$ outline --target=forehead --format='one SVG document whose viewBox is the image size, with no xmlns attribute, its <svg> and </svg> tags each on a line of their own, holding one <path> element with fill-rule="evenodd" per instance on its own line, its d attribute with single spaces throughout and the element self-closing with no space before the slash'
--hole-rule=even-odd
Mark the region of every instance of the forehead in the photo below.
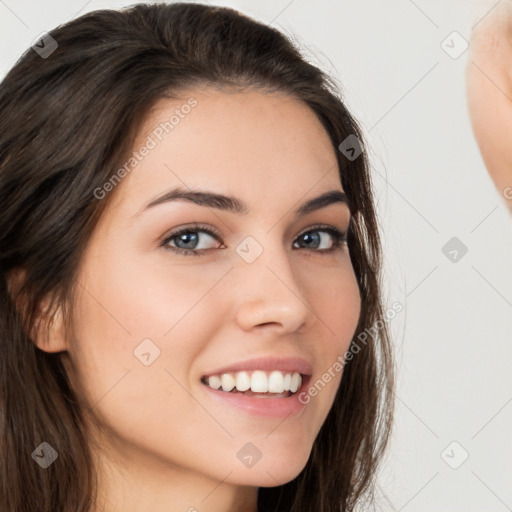
<svg viewBox="0 0 512 512">
<path fill-rule="evenodd" d="M 204 89 L 181 93 L 179 98 L 159 100 L 147 115 L 133 148 L 140 158 L 131 160 L 132 168 L 122 183 L 121 201 L 134 203 L 129 208 L 137 211 L 142 201 L 148 200 L 171 187 L 207 188 L 239 196 L 251 204 L 263 199 L 260 195 L 263 191 L 267 200 L 282 201 L 283 195 L 289 200 L 294 196 L 301 197 L 317 185 L 321 191 L 341 187 L 335 151 L 327 133 L 313 111 L 303 102 L 281 93 L 267 93 L 255 90 L 237 91 Z"/>
</svg>

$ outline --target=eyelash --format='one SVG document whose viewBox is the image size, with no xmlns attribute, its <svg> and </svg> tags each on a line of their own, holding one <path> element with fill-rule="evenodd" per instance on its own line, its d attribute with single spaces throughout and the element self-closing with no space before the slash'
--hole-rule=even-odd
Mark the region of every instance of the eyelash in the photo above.
<svg viewBox="0 0 512 512">
<path fill-rule="evenodd" d="M 183 255 L 190 255 L 199 256 L 206 252 L 215 249 L 187 249 L 179 248 L 168 245 L 171 240 L 185 233 L 205 232 L 219 241 L 221 237 L 219 233 L 211 228 L 200 224 L 195 224 L 178 230 L 165 237 L 160 246 L 167 250 Z M 299 235 L 298 238 L 308 233 L 315 231 L 322 231 L 327 232 L 333 236 L 334 240 L 333 246 L 329 249 L 311 249 L 312 252 L 317 252 L 323 254 L 330 254 L 338 251 L 342 251 L 344 246 L 347 241 L 347 233 L 341 231 L 333 226 L 327 225 L 318 225 L 310 228 Z"/>
</svg>

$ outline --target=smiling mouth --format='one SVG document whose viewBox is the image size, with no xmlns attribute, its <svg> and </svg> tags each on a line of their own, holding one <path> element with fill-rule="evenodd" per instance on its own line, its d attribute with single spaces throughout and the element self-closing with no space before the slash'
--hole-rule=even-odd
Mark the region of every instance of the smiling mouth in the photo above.
<svg viewBox="0 0 512 512">
<path fill-rule="evenodd" d="M 310 376 L 301 374 L 297 372 L 282 372 L 278 371 L 266 372 L 257 370 L 249 372 L 245 371 L 219 375 L 203 376 L 201 379 L 201 383 L 215 391 L 231 394 L 238 394 L 256 398 L 287 398 L 296 394 Z"/>
</svg>

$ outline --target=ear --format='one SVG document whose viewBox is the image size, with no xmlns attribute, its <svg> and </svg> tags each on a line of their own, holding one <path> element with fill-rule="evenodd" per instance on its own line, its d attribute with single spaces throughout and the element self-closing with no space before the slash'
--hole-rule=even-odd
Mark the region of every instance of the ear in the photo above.
<svg viewBox="0 0 512 512">
<path fill-rule="evenodd" d="M 30 333 L 30 339 L 40 350 L 51 353 L 65 351 L 68 347 L 66 339 L 66 332 L 64 318 L 64 312 L 62 306 L 53 307 L 53 311 L 50 311 L 51 303 L 51 297 L 48 296 L 38 304 L 36 317 Z M 16 269 L 11 272 L 8 277 L 8 288 L 12 298 L 17 292 L 25 279 L 26 272 L 21 269 Z M 16 306 L 20 314 L 23 315 L 24 309 L 24 297 L 16 297 Z"/>
<path fill-rule="evenodd" d="M 53 312 L 48 311 L 50 300 L 45 299 L 38 308 L 38 314 L 33 327 L 30 338 L 40 350 L 51 353 L 66 351 L 68 347 L 66 339 L 66 332 L 62 305 L 58 305 Z"/>
</svg>

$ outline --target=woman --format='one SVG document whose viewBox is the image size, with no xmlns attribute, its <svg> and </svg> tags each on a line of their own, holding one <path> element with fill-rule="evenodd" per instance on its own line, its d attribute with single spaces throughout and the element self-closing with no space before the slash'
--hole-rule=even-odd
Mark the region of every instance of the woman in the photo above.
<svg viewBox="0 0 512 512">
<path fill-rule="evenodd" d="M 2 511 L 63 511 L 345 511 L 371 497 L 377 465 L 385 448 L 391 424 L 392 368 L 388 330 L 380 292 L 381 250 L 368 166 L 359 128 L 341 101 L 334 81 L 304 60 L 289 40 L 277 31 L 227 8 L 176 3 L 169 5 L 136 5 L 121 11 L 102 10 L 90 13 L 55 29 L 25 53 L 0 85 L 1 316 L 2 342 Z"/>
</svg>

